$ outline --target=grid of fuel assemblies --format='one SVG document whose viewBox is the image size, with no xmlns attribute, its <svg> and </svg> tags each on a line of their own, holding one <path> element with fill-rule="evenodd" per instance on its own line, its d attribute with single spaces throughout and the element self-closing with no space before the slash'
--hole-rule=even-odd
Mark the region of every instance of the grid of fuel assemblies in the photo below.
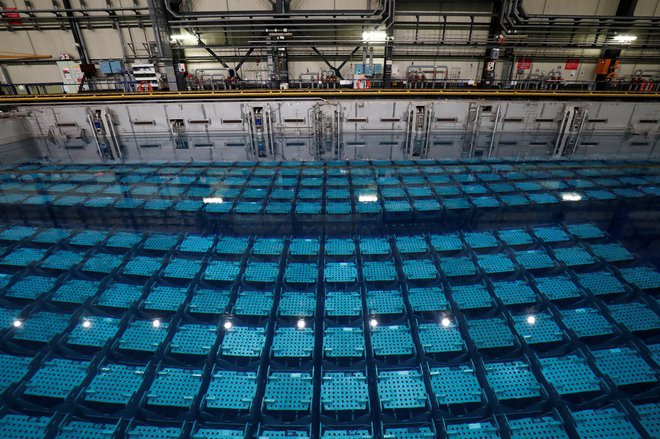
<svg viewBox="0 0 660 439">
<path fill-rule="evenodd" d="M 425 235 L 335 238 L 305 238 L 210 236 L 79 229 L 71 230 L 10 225 L 1 230 L 0 323 L 2 327 L 0 382 L 3 394 L 0 428 L 2 438 L 104 438 L 122 434 L 131 438 L 243 438 L 247 437 L 398 438 L 468 438 L 611 437 L 659 437 L 660 427 L 657 380 L 660 367 L 659 308 L 660 274 L 594 225 L 548 225 L 517 229 Z"/>
<path fill-rule="evenodd" d="M 283 162 L 194 163 L 139 165 L 28 165 L 3 169 L 0 185 L 0 204 L 38 209 L 49 207 L 63 214 L 77 212 L 71 209 L 139 211 L 141 215 L 211 217 L 263 214 L 278 216 L 295 215 L 303 219 L 328 214 L 335 220 L 358 215 L 370 218 L 379 215 L 449 215 L 483 209 L 513 209 L 538 206 L 545 209 L 584 202 L 613 202 L 621 200 L 652 200 L 660 194 L 660 168 L 655 161 L 626 161 L 570 160 L 515 162 L 499 160 L 487 162 L 421 160 L 417 161 Z"/>
</svg>

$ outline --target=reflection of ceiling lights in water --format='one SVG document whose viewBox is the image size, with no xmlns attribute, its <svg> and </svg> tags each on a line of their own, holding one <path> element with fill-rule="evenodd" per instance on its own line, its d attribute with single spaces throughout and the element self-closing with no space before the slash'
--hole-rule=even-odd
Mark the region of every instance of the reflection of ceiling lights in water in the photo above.
<svg viewBox="0 0 660 439">
<path fill-rule="evenodd" d="M 378 196 L 374 194 L 366 194 L 364 195 L 359 195 L 358 197 L 358 201 L 361 202 L 377 202 L 378 200 Z"/>
<path fill-rule="evenodd" d="M 579 201 L 583 198 L 580 194 L 572 192 L 564 192 L 566 193 L 561 193 L 561 197 L 563 201 Z"/>
<path fill-rule="evenodd" d="M 527 317 L 527 323 L 531 325 L 535 324 L 536 322 L 536 317 L 532 315 L 531 315 Z"/>
<path fill-rule="evenodd" d="M 208 204 L 220 204 L 224 202 L 223 198 L 217 197 L 214 197 L 210 198 L 203 198 L 203 203 Z"/>
</svg>

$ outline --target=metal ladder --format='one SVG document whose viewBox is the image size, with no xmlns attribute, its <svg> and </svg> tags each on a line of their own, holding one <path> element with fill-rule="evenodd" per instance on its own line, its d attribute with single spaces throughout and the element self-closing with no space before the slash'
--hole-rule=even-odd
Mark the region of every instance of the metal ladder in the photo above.
<svg viewBox="0 0 660 439">
<path fill-rule="evenodd" d="M 566 106 L 564 111 L 564 115 L 562 119 L 552 155 L 556 158 L 569 155 L 573 155 L 577 150 L 582 132 L 585 124 L 588 119 L 588 110 L 582 107 Z"/>
<path fill-rule="evenodd" d="M 433 106 L 429 105 L 425 106 L 413 106 L 409 104 L 406 121 L 406 133 L 404 147 L 404 153 L 406 157 L 421 158 L 427 158 L 430 144 L 430 133 L 433 115 Z"/>
<path fill-rule="evenodd" d="M 270 160 L 274 159 L 276 154 L 276 145 L 273 128 L 273 117 L 270 105 L 264 107 L 249 107 L 243 114 L 244 119 L 248 121 L 249 135 L 249 142 L 247 143 L 246 152 L 249 158 L 257 160 L 261 159 Z"/>
<path fill-rule="evenodd" d="M 340 105 L 325 104 L 323 105 L 318 105 L 312 110 L 313 148 L 313 155 L 316 160 L 327 159 L 341 159 L 343 152 L 343 136 L 342 123 L 343 119 Z M 334 107 L 329 111 L 324 107 L 328 106 Z"/>
<path fill-rule="evenodd" d="M 473 157 L 476 142 L 480 131 L 482 106 L 479 104 L 473 102 L 469 104 L 467 122 L 466 127 L 467 137 L 461 149 L 461 158 L 468 158 Z"/>
</svg>

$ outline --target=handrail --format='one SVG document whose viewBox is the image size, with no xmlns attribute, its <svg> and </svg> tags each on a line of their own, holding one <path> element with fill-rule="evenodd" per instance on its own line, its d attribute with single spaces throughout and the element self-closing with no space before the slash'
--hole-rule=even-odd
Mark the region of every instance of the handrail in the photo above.
<svg viewBox="0 0 660 439">
<path fill-rule="evenodd" d="M 642 78 L 634 77 L 616 82 L 604 81 L 584 81 L 539 77 L 532 79 L 513 79 L 505 81 L 496 81 L 495 85 L 500 87 L 499 90 L 524 90 L 587 91 L 591 90 L 608 91 L 651 92 L 660 91 L 660 81 L 652 79 L 646 80 Z M 384 91 L 401 89 L 414 90 L 475 90 L 479 89 L 477 80 L 463 78 L 426 78 L 422 79 L 408 78 L 391 79 L 392 87 L 386 89 L 383 79 L 371 79 L 371 88 Z M 346 91 L 355 87 L 357 80 L 353 79 L 336 81 L 323 81 L 323 78 L 306 78 L 304 73 L 302 79 L 289 79 L 290 89 L 303 90 L 308 88 Z M 60 93 L 45 93 L 47 87 L 56 87 L 62 90 L 64 86 L 71 85 L 60 82 L 44 82 L 42 83 L 0 84 L 0 90 L 6 94 L 19 96 L 30 95 L 55 95 Z M 129 93 L 135 90 L 131 87 L 136 83 L 132 80 L 119 78 L 105 81 L 92 81 L 95 91 L 85 91 L 81 95 L 102 94 Z M 257 89 L 268 90 L 278 88 L 271 80 L 263 80 L 244 80 L 232 85 L 232 90 L 241 90 L 248 91 Z M 200 84 L 198 88 L 192 88 L 190 92 L 212 91 L 214 87 L 204 88 L 204 84 Z M 20 94 L 19 87 L 26 92 Z M 224 83 L 220 78 L 216 83 Z"/>
<path fill-rule="evenodd" d="M 476 89 L 320 89 L 272 90 L 268 89 L 256 90 L 230 90 L 208 91 L 164 92 L 155 91 L 148 93 L 96 93 L 37 95 L 10 95 L 0 96 L 0 105 L 17 104 L 64 103 L 78 104 L 92 101 L 121 102 L 184 100 L 249 99 L 330 98 L 413 98 L 443 98 L 540 98 L 615 99 L 660 100 L 660 92 L 632 91 L 610 91 L 526 90 Z"/>
</svg>

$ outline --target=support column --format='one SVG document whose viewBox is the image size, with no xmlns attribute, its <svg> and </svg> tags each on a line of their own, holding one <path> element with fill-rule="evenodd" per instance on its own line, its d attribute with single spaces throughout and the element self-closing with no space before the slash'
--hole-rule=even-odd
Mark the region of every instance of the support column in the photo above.
<svg viewBox="0 0 660 439">
<path fill-rule="evenodd" d="M 281 84 L 288 84 L 289 79 L 288 56 L 287 45 L 285 41 L 293 33 L 285 28 L 276 28 L 274 29 L 266 29 L 268 45 L 268 61 L 269 77 L 272 87 L 279 88 Z M 286 17 L 286 15 L 280 15 L 278 16 Z"/>
<path fill-rule="evenodd" d="M 175 68 L 175 62 L 170 41 L 171 32 L 169 26 L 165 9 L 162 0 L 148 0 L 149 10 L 152 23 L 156 39 L 156 43 L 158 51 L 159 61 L 163 63 L 169 89 L 172 91 L 179 91 L 177 80 L 177 76 Z"/>
<path fill-rule="evenodd" d="M 497 61 L 500 55 L 500 47 L 489 47 L 486 51 L 483 63 L 481 81 L 483 85 L 488 87 L 493 85 L 496 78 L 495 70 Z M 493 15 L 491 19 L 489 30 L 489 41 L 493 40 L 497 41 L 503 31 L 500 18 L 503 11 L 503 0 L 493 0 Z"/>
<path fill-rule="evenodd" d="M 271 0 L 273 3 L 273 12 L 276 14 L 284 14 L 285 12 L 285 0 Z"/>
<path fill-rule="evenodd" d="M 85 45 L 78 22 L 78 21 L 74 19 L 74 12 L 70 9 L 72 9 L 70 0 L 63 0 L 63 5 L 66 10 L 66 15 L 68 19 L 74 41 L 79 54 L 80 58 L 82 64 L 89 64 L 90 62 Z"/>
<path fill-rule="evenodd" d="M 94 67 L 90 65 L 90 61 L 78 22 L 74 17 L 74 12 L 70 9 L 72 9 L 70 0 L 63 0 L 63 6 L 66 10 L 66 14 L 71 30 L 72 34 L 81 62 L 80 68 L 83 73 L 83 78 L 78 88 L 78 92 L 83 91 L 86 82 L 92 78 L 94 71 Z M 88 88 L 91 90 L 94 88 L 90 80 L 89 83 Z"/>
<path fill-rule="evenodd" d="M 622 47 L 605 47 L 602 52 L 601 57 L 597 64 L 595 72 L 596 88 L 600 90 L 608 88 L 608 82 L 617 71 L 619 64 L 619 58 L 622 51 Z M 637 0 L 620 0 L 616 12 L 616 17 L 633 17 L 637 4 Z M 607 35 L 608 40 L 612 39 L 616 34 L 610 31 Z M 609 40 L 605 42 L 609 45 Z"/>
<path fill-rule="evenodd" d="M 3 64 L 0 64 L 0 73 L 1 77 L 0 80 L 4 79 L 4 82 L 7 87 L 7 94 L 16 94 L 16 92 L 13 86 L 13 83 L 11 78 L 6 68 Z M 0 94 L 2 94 L 2 89 L 0 89 Z"/>
<path fill-rule="evenodd" d="M 386 23 L 386 38 L 384 50 L 383 79 L 383 86 L 386 90 L 391 87 L 393 44 L 393 33 L 395 13 L 395 9 L 392 4 L 391 9 L 392 10 L 386 11 L 387 16 Z"/>
</svg>

